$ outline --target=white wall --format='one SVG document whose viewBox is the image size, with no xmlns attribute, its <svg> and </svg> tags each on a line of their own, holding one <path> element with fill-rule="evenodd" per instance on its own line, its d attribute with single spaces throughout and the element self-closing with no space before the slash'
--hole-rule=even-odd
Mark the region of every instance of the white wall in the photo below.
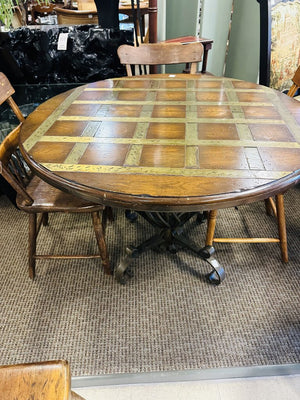
<svg viewBox="0 0 300 400">
<path fill-rule="evenodd" d="M 162 41 L 166 39 L 166 0 L 158 0 L 157 3 L 158 12 L 157 17 L 157 41 Z"/>
<path fill-rule="evenodd" d="M 182 36 L 195 36 L 197 32 L 198 27 L 199 5 L 199 0 L 166 0 L 166 39 L 170 39 Z M 166 67 L 166 72 L 176 73 L 180 72 L 184 69 L 185 65 L 172 65 Z"/>
<path fill-rule="evenodd" d="M 204 38 L 214 39 L 212 47 L 208 54 L 207 70 L 217 76 L 223 76 L 223 71 L 225 58 L 227 38 L 228 38 L 229 26 L 232 4 L 232 0 L 202 0 L 202 12 L 200 30 L 200 36 Z M 253 0 L 243 0 L 248 2 Z"/>
<path fill-rule="evenodd" d="M 229 44 L 229 49 L 226 63 L 225 76 L 246 80 L 252 82 L 257 82 L 259 73 L 259 53 L 260 31 L 259 26 L 260 22 L 259 3 L 255 0 L 234 0 L 234 9 L 232 21 L 232 25 Z"/>
<path fill-rule="evenodd" d="M 166 0 L 166 38 L 168 39 L 177 37 L 182 36 L 195 35 L 197 28 L 198 13 L 199 7 L 199 0 Z"/>
<path fill-rule="evenodd" d="M 259 67 L 259 3 L 255 0 L 201 0 L 202 8 L 200 30 L 200 36 L 214 40 L 212 47 L 208 54 L 207 70 L 217 76 L 223 76 L 226 57 L 226 63 L 225 76 L 257 82 Z M 163 40 L 180 36 L 193 35 L 197 34 L 198 22 L 199 0 L 158 0 L 158 34 L 159 40 Z M 234 2 L 234 9 L 227 57 L 226 52 L 227 42 L 229 31 L 231 11 Z M 175 72 L 180 71 L 180 67 L 176 69 L 169 69 Z"/>
</svg>

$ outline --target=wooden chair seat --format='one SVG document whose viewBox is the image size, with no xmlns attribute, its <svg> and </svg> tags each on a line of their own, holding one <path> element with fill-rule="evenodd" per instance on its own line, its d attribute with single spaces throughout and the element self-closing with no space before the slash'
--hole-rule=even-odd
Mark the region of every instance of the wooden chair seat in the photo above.
<svg viewBox="0 0 300 400">
<path fill-rule="evenodd" d="M 0 396 L 1 400 L 27 400 L 31 399 L 42 400 L 84 400 L 82 397 L 71 391 L 71 385 L 70 368 L 68 362 L 63 360 L 53 361 L 13 365 L 0 366 Z"/>
<path fill-rule="evenodd" d="M 26 188 L 26 191 L 33 200 L 33 204 L 27 205 L 22 195 L 17 194 L 16 202 L 18 207 L 25 212 L 34 213 L 48 212 L 49 208 L 51 208 L 51 212 L 66 212 L 71 213 L 75 212 L 81 213 L 101 211 L 105 209 L 103 205 L 92 204 L 68 193 L 63 192 L 59 189 L 55 188 L 44 181 L 37 176 L 34 176 Z"/>
</svg>

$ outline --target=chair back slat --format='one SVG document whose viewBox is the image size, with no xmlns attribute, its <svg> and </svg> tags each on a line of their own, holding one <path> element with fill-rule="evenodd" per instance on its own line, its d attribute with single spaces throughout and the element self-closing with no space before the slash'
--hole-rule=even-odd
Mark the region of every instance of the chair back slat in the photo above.
<svg viewBox="0 0 300 400">
<path fill-rule="evenodd" d="M 15 149 L 17 150 L 11 155 L 11 159 L 7 165 L 8 168 L 15 177 L 21 186 L 25 189 L 29 182 L 31 178 L 31 171 L 29 170 L 28 169 L 27 165 L 24 160 L 20 153 L 19 149 Z"/>
<path fill-rule="evenodd" d="M 0 104 L 2 104 L 11 96 L 15 93 L 15 90 L 14 90 L 6 76 L 1 72 L 0 73 Z"/>
<path fill-rule="evenodd" d="M 21 111 L 11 96 L 16 92 L 5 75 L 0 71 L 0 105 L 6 101 L 20 122 L 18 126 L 11 131 L 9 135 L 6 136 L 0 145 L 0 160 L 1 168 L 0 173 L 4 178 L 15 190 L 19 194 L 25 199 L 26 204 L 32 204 L 33 201 L 26 191 L 26 187 L 31 179 L 32 178 L 32 174 L 30 170 L 22 156 L 18 147 L 19 138 L 19 134 L 22 124 L 25 120 L 25 119 Z"/>
<path fill-rule="evenodd" d="M 14 154 L 15 159 L 17 162 L 17 167 L 20 174 L 23 178 L 23 184 L 25 181 L 26 187 L 32 177 L 32 172 L 29 168 L 22 155 L 19 148 L 17 148 Z"/>
<path fill-rule="evenodd" d="M 140 65 L 148 66 L 153 65 L 163 65 L 187 63 L 191 63 L 191 73 L 196 73 L 198 62 L 202 61 L 203 49 L 203 45 L 199 42 L 185 44 L 179 43 L 156 43 L 142 44 L 139 46 L 121 45 L 118 49 L 118 55 L 120 59 L 120 62 L 126 66 L 127 75 L 132 77 L 132 71 L 131 66 Z"/>
<path fill-rule="evenodd" d="M 11 96 L 15 93 L 14 89 L 7 78 L 4 73 L 0 72 L 0 105 L 4 103 L 6 101 L 13 111 L 17 117 L 20 122 L 24 122 L 26 120 L 25 119 L 21 111 Z"/>
<path fill-rule="evenodd" d="M 15 156 L 15 154 L 14 152 L 11 156 L 9 163 L 7 165 L 8 169 L 11 173 L 11 174 L 15 176 L 15 177 L 22 187 L 25 187 L 25 183 L 24 185 L 23 182 L 19 164 L 18 161 Z"/>
<path fill-rule="evenodd" d="M 20 185 L 18 181 L 13 174 L 10 173 L 7 168 L 3 165 L 1 161 L 0 162 L 0 173 L 3 177 L 11 186 L 24 200 L 24 205 L 32 205 L 34 201 L 29 195 L 25 189 Z"/>
<path fill-rule="evenodd" d="M 25 121 L 25 118 L 22 113 L 20 109 L 11 96 L 7 100 L 7 102 L 17 117 L 20 123 Z"/>
</svg>

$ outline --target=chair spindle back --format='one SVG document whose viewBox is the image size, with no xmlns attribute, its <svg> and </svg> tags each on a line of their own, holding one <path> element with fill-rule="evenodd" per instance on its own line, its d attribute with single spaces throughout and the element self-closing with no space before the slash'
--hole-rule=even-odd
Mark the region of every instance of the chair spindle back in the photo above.
<svg viewBox="0 0 300 400">
<path fill-rule="evenodd" d="M 202 61 L 203 49 L 203 45 L 199 42 L 195 42 L 186 44 L 178 43 L 152 43 L 142 44 L 139 46 L 121 45 L 118 49 L 118 55 L 120 59 L 120 62 L 126 66 L 127 75 L 132 77 L 132 71 L 131 66 L 139 66 L 162 65 L 187 63 L 191 63 L 191 73 L 196 73 L 197 69 L 197 63 Z"/>
</svg>

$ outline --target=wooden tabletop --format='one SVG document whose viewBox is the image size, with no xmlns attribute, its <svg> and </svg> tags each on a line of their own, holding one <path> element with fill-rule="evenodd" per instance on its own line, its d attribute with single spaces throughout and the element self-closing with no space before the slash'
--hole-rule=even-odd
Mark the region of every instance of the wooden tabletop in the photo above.
<svg viewBox="0 0 300 400">
<path fill-rule="evenodd" d="M 85 11 L 83 10 L 97 11 L 96 5 L 95 4 L 93 0 L 89 0 L 82 2 L 82 1 L 78 3 L 78 10 Z M 123 10 L 130 11 L 132 14 L 132 9 L 131 0 L 120 0 L 119 3 L 119 10 Z M 148 0 L 141 0 L 140 3 L 140 9 L 143 10 L 148 10 L 149 6 L 149 4 Z"/>
<path fill-rule="evenodd" d="M 79 87 L 57 96 L 40 105 L 27 119 L 22 128 L 20 139 L 21 150 L 28 163 L 43 179 L 64 190 L 96 202 L 139 210 L 174 211 L 194 211 L 220 208 L 259 200 L 284 191 L 300 179 L 300 103 L 272 89 L 243 81 L 204 75 L 152 75 L 100 81 Z"/>
</svg>

